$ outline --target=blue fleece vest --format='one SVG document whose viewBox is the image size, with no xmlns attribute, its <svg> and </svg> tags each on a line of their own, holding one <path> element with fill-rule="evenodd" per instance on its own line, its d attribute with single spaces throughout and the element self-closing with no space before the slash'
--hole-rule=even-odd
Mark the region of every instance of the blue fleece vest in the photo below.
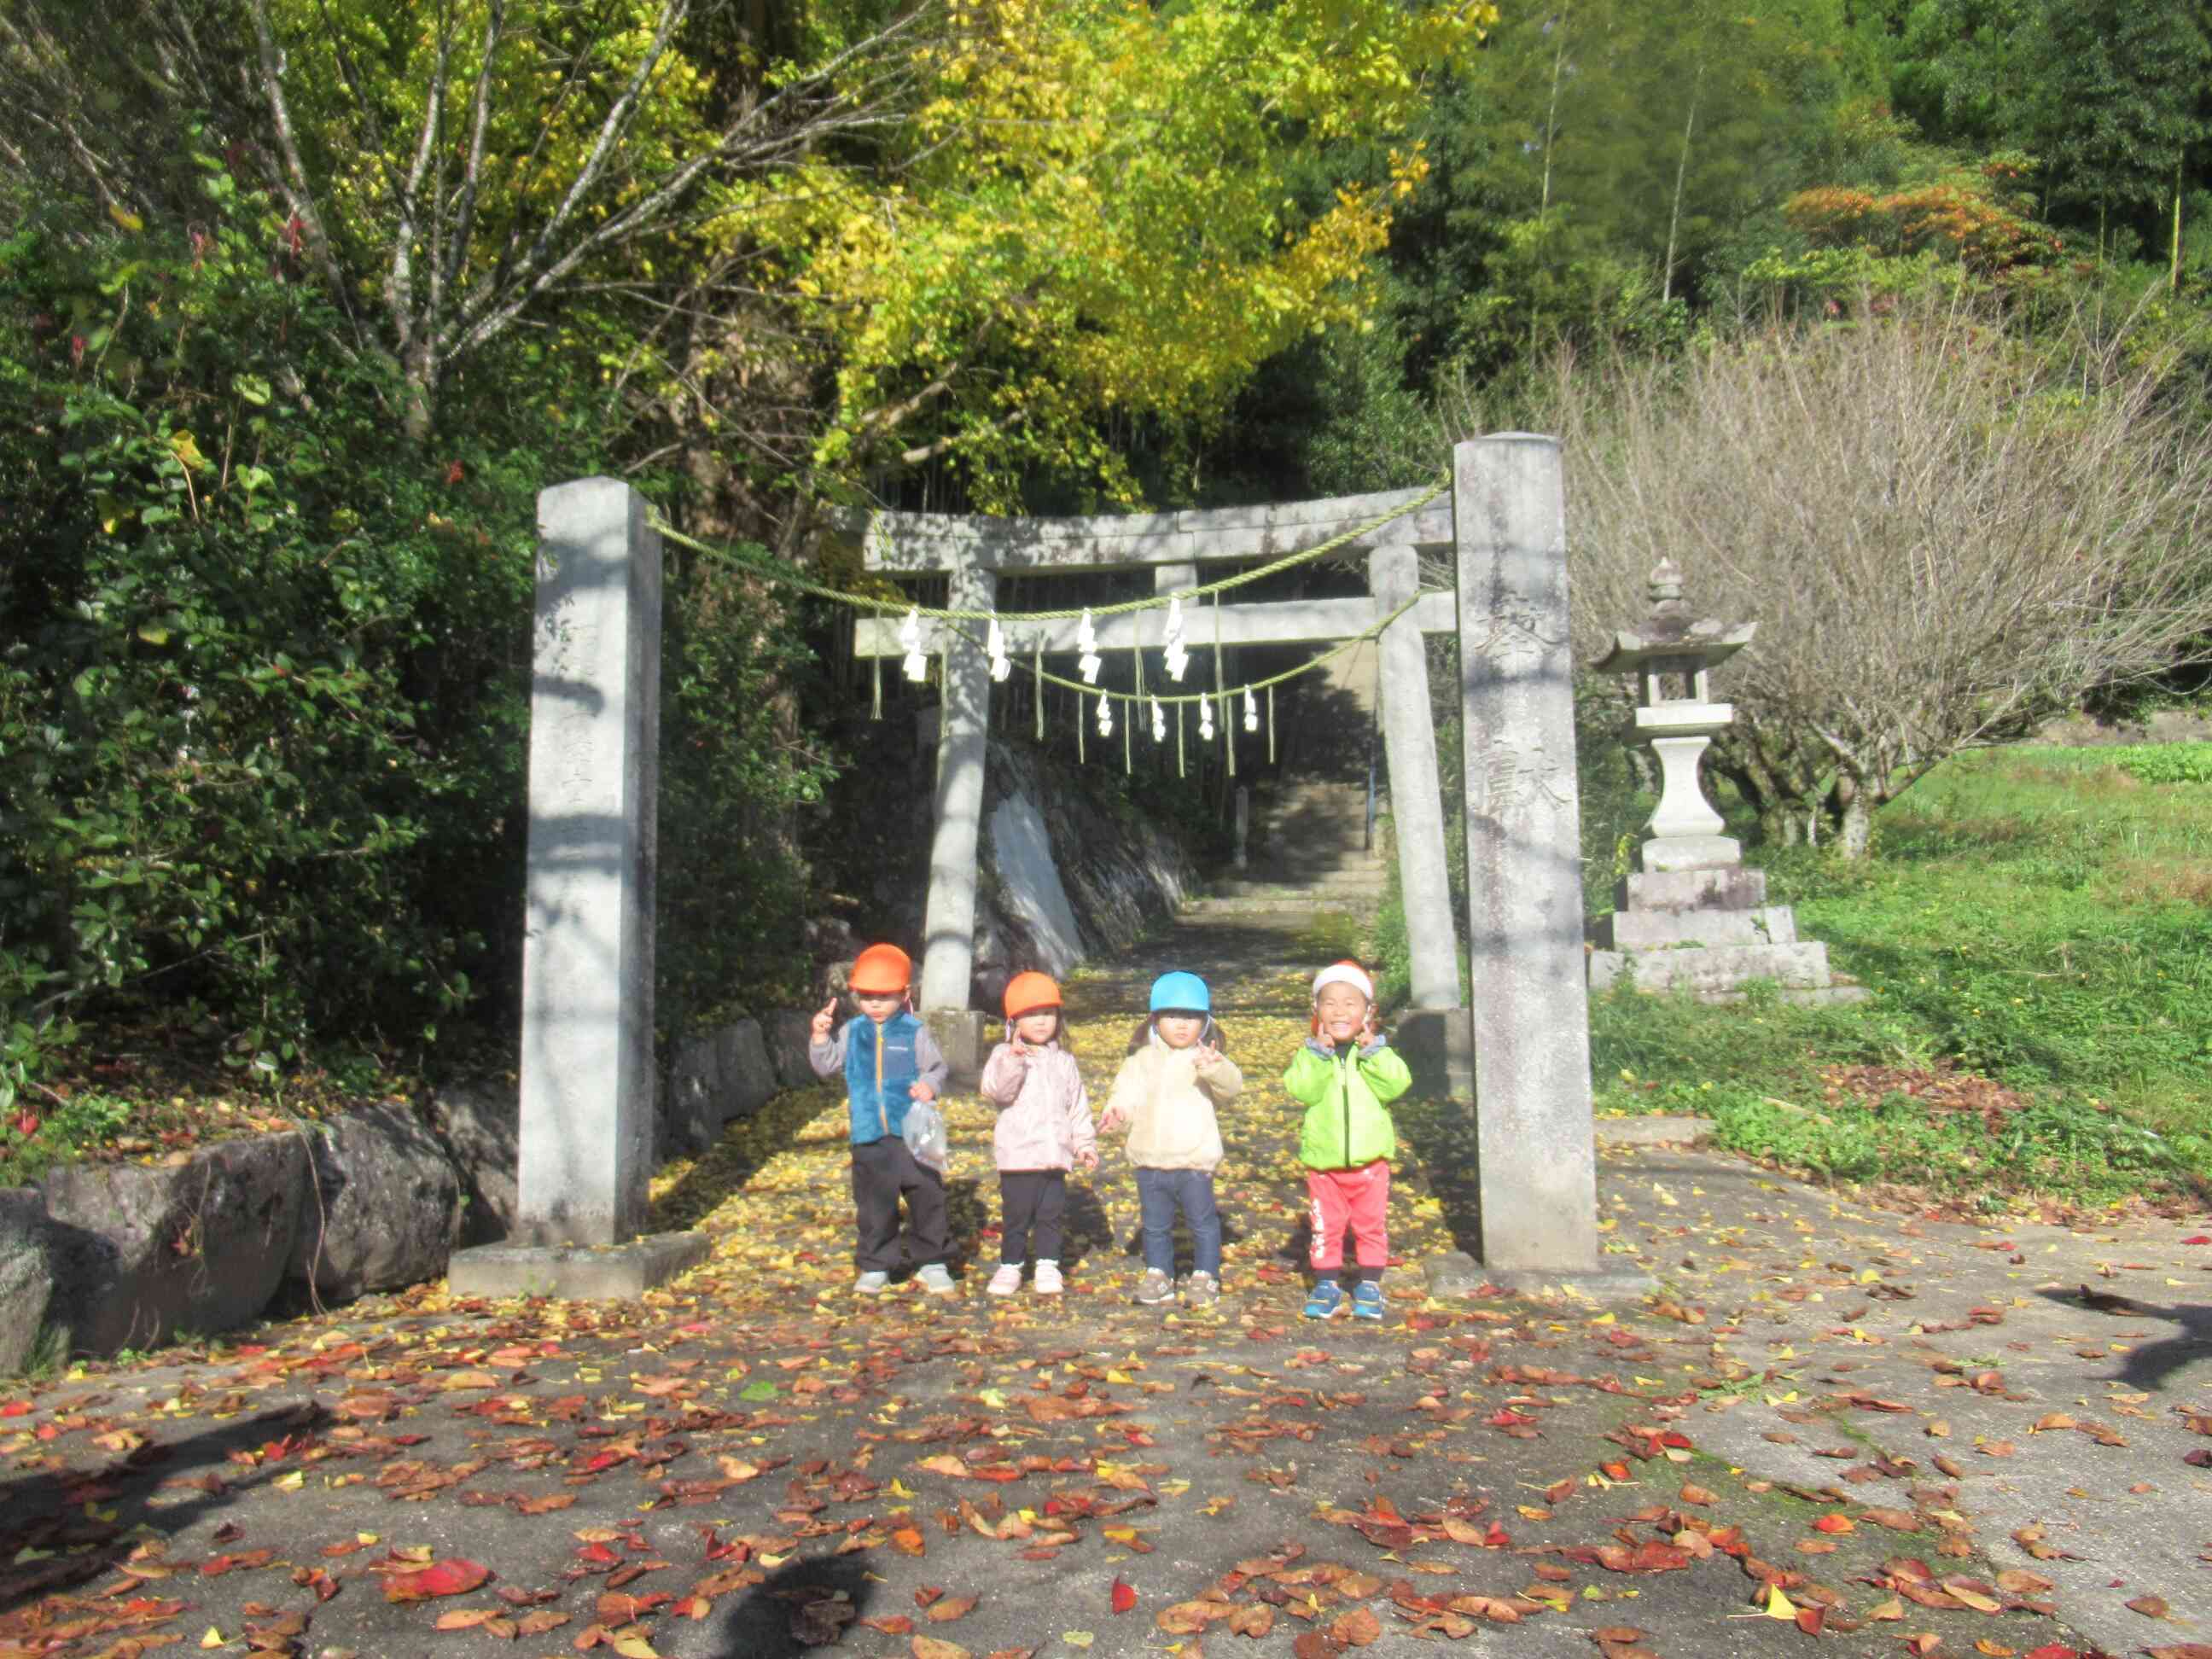
<svg viewBox="0 0 2212 1659">
<path fill-rule="evenodd" d="M 900 1134 L 911 1099 L 908 1088 L 920 1077 L 915 1044 L 923 1023 L 912 1014 L 901 1012 L 879 1026 L 865 1015 L 854 1018 L 847 1027 L 845 1073 L 848 1086 L 851 1143 L 861 1146 Z"/>
</svg>

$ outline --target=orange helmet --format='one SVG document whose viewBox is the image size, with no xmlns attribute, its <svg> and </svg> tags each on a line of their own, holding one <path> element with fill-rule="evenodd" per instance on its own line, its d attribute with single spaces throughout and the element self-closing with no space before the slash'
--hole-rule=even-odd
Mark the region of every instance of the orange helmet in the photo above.
<svg viewBox="0 0 2212 1659">
<path fill-rule="evenodd" d="M 1061 1003 L 1060 989 L 1053 979 L 1043 973 L 1031 970 L 1016 975 L 1008 983 L 1004 996 L 1003 1006 L 1006 1017 L 1010 1020 L 1018 1019 L 1027 1013 L 1060 1007 Z"/>
<path fill-rule="evenodd" d="M 906 991 L 911 980 L 912 961 L 905 951 L 890 944 L 877 944 L 864 949 L 855 959 L 848 981 L 849 988 L 855 994 L 896 994 Z"/>
</svg>

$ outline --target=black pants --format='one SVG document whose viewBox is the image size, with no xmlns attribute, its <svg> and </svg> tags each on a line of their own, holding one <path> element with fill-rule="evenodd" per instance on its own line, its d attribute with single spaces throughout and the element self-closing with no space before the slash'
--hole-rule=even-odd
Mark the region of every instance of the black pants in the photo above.
<svg viewBox="0 0 2212 1659">
<path fill-rule="evenodd" d="M 902 1138 L 895 1135 L 852 1147 L 852 1179 L 857 1217 L 859 1268 L 864 1272 L 895 1272 L 901 1267 L 899 1198 L 905 1197 L 917 1266 L 945 1261 L 948 1250 L 947 1211 L 942 1175 L 916 1162 Z"/>
<path fill-rule="evenodd" d="M 1001 1172 L 1001 1263 L 1018 1266 L 1030 1258 L 1026 1251 L 1034 1225 L 1035 1260 L 1059 1261 L 1060 1255 L 1066 1197 L 1066 1173 L 1060 1170 Z"/>
</svg>

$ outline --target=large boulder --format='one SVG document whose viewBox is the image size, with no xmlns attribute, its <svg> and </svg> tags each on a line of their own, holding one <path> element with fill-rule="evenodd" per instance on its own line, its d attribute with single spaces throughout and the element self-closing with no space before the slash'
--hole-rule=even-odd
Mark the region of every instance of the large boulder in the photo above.
<svg viewBox="0 0 2212 1659">
<path fill-rule="evenodd" d="M 295 1242 L 309 1166 L 301 1136 L 289 1133 L 222 1142 L 156 1167 L 80 1164 L 54 1170 L 45 1181 L 58 1305 L 65 1310 L 76 1347 L 97 1354 L 158 1345 L 179 1331 L 212 1333 L 246 1323 L 262 1312 L 282 1282 Z"/>
<path fill-rule="evenodd" d="M 461 1184 L 457 1170 L 436 1137 L 413 1111 L 401 1103 L 378 1103 L 348 1113 L 307 1135 L 316 1184 L 304 1202 L 287 1276 L 325 1299 L 341 1300 L 441 1277 L 461 1229 Z"/>
<path fill-rule="evenodd" d="M 519 1213 L 519 1153 L 520 1090 L 514 1081 L 484 1081 L 440 1085 L 430 1102 L 429 1121 L 458 1170 L 466 1203 L 459 1240 L 465 1246 L 505 1241 L 514 1231 Z"/>
<path fill-rule="evenodd" d="M 813 1010 L 777 1010 L 769 1016 L 763 1032 L 778 1080 L 785 1090 L 808 1086 L 817 1081 L 809 1058 Z"/>
<path fill-rule="evenodd" d="M 1033 965 L 1054 976 L 1065 975 L 1084 959 L 1084 941 L 1054 855 L 1049 831 L 1035 799 L 1024 788 L 1006 792 L 992 811 L 988 823 L 989 854 L 1000 884 L 1000 902 L 1027 934 Z"/>
<path fill-rule="evenodd" d="M 721 1109 L 725 1121 L 751 1115 L 781 1089 L 775 1068 L 770 1062 L 758 1022 L 745 1018 L 722 1030 L 717 1036 L 721 1085 Z"/>
<path fill-rule="evenodd" d="M 702 1152 L 718 1139 L 725 1114 L 722 1103 L 723 1083 L 720 1042 L 709 1036 L 688 1042 L 678 1049 L 666 1088 L 659 1093 L 659 1143 L 655 1149 L 656 1159 Z"/>
<path fill-rule="evenodd" d="M 22 1371 L 36 1348 L 54 1286 L 46 1241 L 46 1216 L 43 1197 L 36 1188 L 0 1188 L 0 1378 Z"/>
</svg>

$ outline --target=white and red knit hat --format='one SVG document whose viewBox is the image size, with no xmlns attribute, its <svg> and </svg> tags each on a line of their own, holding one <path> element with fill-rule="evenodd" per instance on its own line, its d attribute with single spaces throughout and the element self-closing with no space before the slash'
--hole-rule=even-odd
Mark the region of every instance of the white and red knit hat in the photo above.
<svg viewBox="0 0 2212 1659">
<path fill-rule="evenodd" d="M 1349 985 L 1358 990 L 1366 1000 L 1372 1004 L 1376 995 L 1373 982 L 1368 973 L 1356 961 L 1344 960 L 1332 964 L 1317 975 L 1313 984 L 1313 994 L 1316 1000 L 1323 989 L 1329 985 L 1339 983 Z"/>
</svg>

